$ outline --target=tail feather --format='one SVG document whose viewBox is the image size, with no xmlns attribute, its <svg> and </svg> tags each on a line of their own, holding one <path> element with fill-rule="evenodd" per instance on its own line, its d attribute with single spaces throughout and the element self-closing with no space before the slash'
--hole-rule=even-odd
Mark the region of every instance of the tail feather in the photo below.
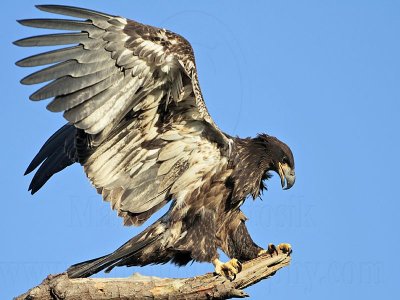
<svg viewBox="0 0 400 300">
<path fill-rule="evenodd" d="M 106 255 L 101 257 L 83 262 L 75 264 L 71 266 L 67 269 L 67 273 L 69 278 L 81 278 L 88 277 L 102 270 L 104 265 L 103 262 L 105 263 L 105 262 L 110 255 Z"/>
<path fill-rule="evenodd" d="M 69 278 L 83 278 L 88 277 L 101 271 L 105 269 L 105 272 L 110 272 L 115 266 L 119 266 L 126 265 L 125 263 L 121 264 L 121 262 L 126 262 L 138 255 L 144 248 L 154 243 L 161 236 L 159 235 L 147 238 L 142 241 L 138 241 L 146 234 L 147 234 L 148 230 L 146 230 L 130 240 L 115 251 L 113 253 L 94 259 L 75 264 L 69 267 L 66 272 L 67 272 Z"/>
</svg>

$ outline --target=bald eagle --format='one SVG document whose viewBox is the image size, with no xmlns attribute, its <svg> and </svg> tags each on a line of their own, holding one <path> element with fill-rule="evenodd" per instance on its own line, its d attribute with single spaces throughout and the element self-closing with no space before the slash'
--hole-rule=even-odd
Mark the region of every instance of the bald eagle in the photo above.
<svg viewBox="0 0 400 300">
<path fill-rule="evenodd" d="M 246 218 L 240 209 L 247 196 L 257 198 L 265 187 L 264 183 L 273 171 L 279 174 L 283 189 L 290 189 L 295 181 L 295 166 L 292 152 L 286 144 L 274 137 L 264 134 L 251 138 L 232 137 L 219 129 L 208 112 L 200 90 L 193 50 L 189 42 L 179 35 L 167 30 L 146 25 L 124 18 L 82 8 L 54 5 L 38 5 L 38 10 L 74 17 L 78 19 L 27 19 L 18 21 L 22 25 L 40 28 L 66 30 L 71 32 L 41 35 L 17 40 L 15 44 L 22 47 L 68 45 L 62 48 L 28 57 L 17 62 L 18 67 L 32 67 L 50 65 L 22 79 L 20 83 L 28 85 L 49 82 L 31 95 L 29 99 L 36 101 L 53 98 L 46 108 L 53 112 L 62 112 L 68 122 L 49 138 L 27 168 L 25 175 L 38 168 L 29 187 L 32 194 L 38 191 L 52 175 L 75 163 L 81 164 L 87 176 L 97 191 L 123 219 L 125 225 L 139 226 L 166 204 L 170 204 L 169 210 L 153 224 L 110 254 L 71 266 L 67 271 L 70 278 L 87 277 L 102 270 L 109 271 L 116 266 L 140 266 L 170 262 L 183 266 L 191 261 L 213 262 L 216 273 L 232 279 L 241 269 L 240 261 L 250 260 L 274 248 L 264 249 L 252 241 L 245 224 Z M 224 264 L 219 260 L 218 248 L 232 259 Z M 281 250 L 290 251 L 290 244 L 279 244 Z"/>
</svg>

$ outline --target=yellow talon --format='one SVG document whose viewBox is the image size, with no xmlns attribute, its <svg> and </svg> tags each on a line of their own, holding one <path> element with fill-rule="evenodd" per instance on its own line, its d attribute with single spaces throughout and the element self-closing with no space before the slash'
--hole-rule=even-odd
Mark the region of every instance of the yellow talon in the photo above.
<svg viewBox="0 0 400 300">
<path fill-rule="evenodd" d="M 221 276 L 224 276 L 231 281 L 232 281 L 236 278 L 236 274 L 238 274 L 242 269 L 242 264 L 235 258 L 225 263 L 223 263 L 218 259 L 214 259 L 213 263 L 215 267 L 215 273 Z"/>
<path fill-rule="evenodd" d="M 272 255 L 277 254 L 278 254 L 278 250 L 282 252 L 282 253 L 286 253 L 290 254 L 292 252 L 292 248 L 290 244 L 286 243 L 282 243 L 277 246 L 277 248 L 273 243 L 269 244 L 267 249 L 260 250 L 258 254 L 258 256 L 260 256 L 266 254 Z"/>
<path fill-rule="evenodd" d="M 292 252 L 292 248 L 290 244 L 288 243 L 282 243 L 278 245 L 278 249 L 279 249 L 284 253 L 290 253 Z"/>
<path fill-rule="evenodd" d="M 269 251 L 267 249 L 263 249 L 259 251 L 258 256 L 261 256 L 265 254 L 269 254 Z"/>
</svg>

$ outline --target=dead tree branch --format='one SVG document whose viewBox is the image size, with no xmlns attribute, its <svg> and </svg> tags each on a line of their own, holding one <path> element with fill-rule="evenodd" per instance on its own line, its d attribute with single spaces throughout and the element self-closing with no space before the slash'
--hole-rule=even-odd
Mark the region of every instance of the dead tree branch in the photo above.
<svg viewBox="0 0 400 300">
<path fill-rule="evenodd" d="M 54 275 L 49 275 L 40 285 L 33 288 L 24 294 L 14 298 L 17 300 L 57 300 L 61 299 L 66 300 L 89 300 L 110 299 L 114 300 L 121 299 L 127 300 L 136 299 L 226 299 L 235 297 L 242 298 L 247 296 L 243 289 L 271 276 L 279 269 L 288 265 L 291 259 L 289 255 L 285 253 L 280 252 L 277 254 L 271 255 L 264 255 L 243 264 L 243 268 L 234 281 L 230 281 L 222 277 L 210 273 L 200 276 L 188 278 L 161 278 L 144 276 L 137 274 L 127 278 L 93 278 L 69 279 L 65 273 Z"/>
</svg>

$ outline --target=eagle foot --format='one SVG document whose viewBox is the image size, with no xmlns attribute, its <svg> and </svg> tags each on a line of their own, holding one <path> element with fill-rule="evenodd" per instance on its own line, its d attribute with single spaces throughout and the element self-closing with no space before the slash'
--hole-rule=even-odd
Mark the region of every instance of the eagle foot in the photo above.
<svg viewBox="0 0 400 300">
<path fill-rule="evenodd" d="M 258 255 L 259 256 L 266 254 L 268 254 L 272 256 L 275 254 L 277 255 L 279 251 L 283 253 L 285 253 L 289 254 L 292 252 L 292 248 L 290 244 L 288 243 L 281 243 L 277 246 L 276 247 L 273 243 L 269 244 L 267 249 L 264 249 L 259 252 Z"/>
<path fill-rule="evenodd" d="M 223 263 L 218 259 L 214 259 L 213 263 L 215 267 L 215 273 L 218 275 L 223 276 L 230 280 L 231 281 L 235 280 L 236 276 L 242 269 L 242 265 L 240 261 L 234 258 L 229 261 L 225 263 Z"/>
</svg>

